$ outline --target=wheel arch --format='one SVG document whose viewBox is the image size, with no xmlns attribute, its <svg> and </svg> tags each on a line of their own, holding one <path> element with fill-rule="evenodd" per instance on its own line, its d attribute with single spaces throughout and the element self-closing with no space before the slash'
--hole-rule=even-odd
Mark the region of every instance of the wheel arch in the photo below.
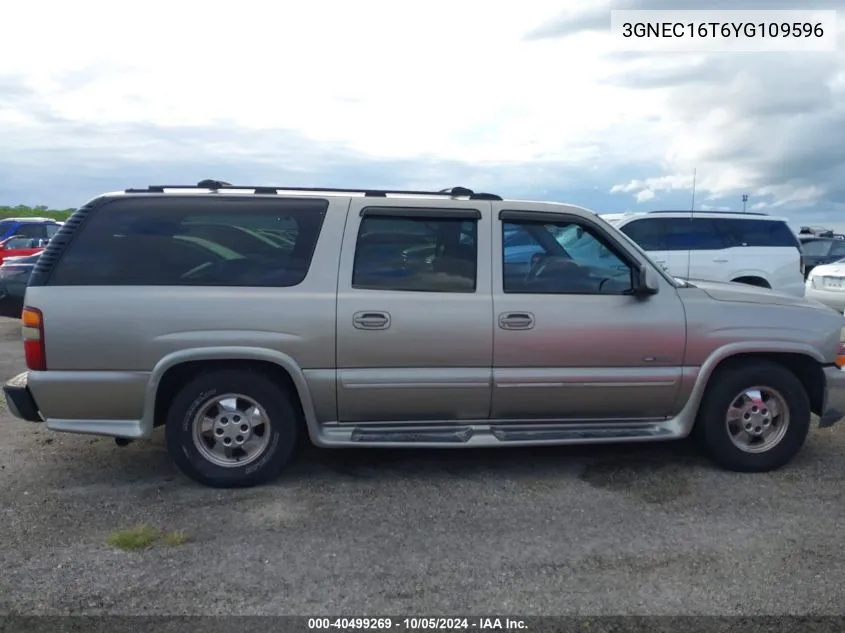
<svg viewBox="0 0 845 633">
<path fill-rule="evenodd" d="M 698 411 L 712 379 L 721 369 L 756 360 L 765 360 L 779 364 L 795 374 L 807 392 L 813 413 L 820 414 L 824 404 L 824 382 L 823 368 L 825 360 L 817 350 L 810 346 L 796 343 L 782 343 L 774 345 L 770 342 L 748 342 L 727 345 L 715 351 L 700 367 L 694 386 L 682 410 L 674 419 L 675 431 L 678 437 L 688 436 L 692 431 L 697 418 Z"/>
<path fill-rule="evenodd" d="M 317 435 L 318 425 L 313 400 L 303 371 L 292 357 L 280 352 L 263 348 L 241 347 L 213 347 L 177 351 L 164 357 L 156 364 L 151 373 L 145 396 L 144 413 L 141 423 L 143 435 L 149 437 L 155 427 L 163 424 L 167 404 L 177 389 L 188 380 L 200 372 L 215 368 L 231 368 L 258 369 L 271 374 L 288 387 L 295 397 L 308 433 L 312 440 Z"/>
</svg>

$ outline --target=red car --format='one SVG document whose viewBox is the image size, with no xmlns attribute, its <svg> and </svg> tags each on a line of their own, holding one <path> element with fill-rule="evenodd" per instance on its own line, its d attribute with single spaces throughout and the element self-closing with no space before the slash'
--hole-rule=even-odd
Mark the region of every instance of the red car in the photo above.
<svg viewBox="0 0 845 633">
<path fill-rule="evenodd" d="M 32 238 L 21 236 L 13 236 L 1 241 L 0 242 L 0 264 L 5 258 L 31 255 L 39 253 L 46 247 L 48 240 L 40 238 Z"/>
</svg>

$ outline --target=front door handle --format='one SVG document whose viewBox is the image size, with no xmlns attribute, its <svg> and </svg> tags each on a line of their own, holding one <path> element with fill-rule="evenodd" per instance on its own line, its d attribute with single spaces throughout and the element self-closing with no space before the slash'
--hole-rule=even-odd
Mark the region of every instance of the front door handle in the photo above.
<svg viewBox="0 0 845 633">
<path fill-rule="evenodd" d="M 383 330 L 388 328 L 390 324 L 390 315 L 386 312 L 363 311 L 357 312 L 353 315 L 353 324 L 356 329 L 377 330 Z"/>
<path fill-rule="evenodd" d="M 714 257 L 713 262 L 720 263 L 727 263 L 728 261 L 728 259 L 720 258 L 715 258 Z"/>
<path fill-rule="evenodd" d="M 527 330 L 533 328 L 535 321 L 533 314 L 525 312 L 513 312 L 511 313 L 504 313 L 499 316 L 499 325 L 501 329 L 516 330 Z"/>
</svg>

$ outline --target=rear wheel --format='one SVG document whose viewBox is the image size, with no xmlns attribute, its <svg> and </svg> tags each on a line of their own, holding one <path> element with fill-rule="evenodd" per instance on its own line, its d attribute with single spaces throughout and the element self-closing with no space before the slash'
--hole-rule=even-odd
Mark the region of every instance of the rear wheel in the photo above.
<svg viewBox="0 0 845 633">
<path fill-rule="evenodd" d="M 744 472 L 764 472 L 777 469 L 791 461 L 803 446 L 809 430 L 811 415 L 809 398 L 800 380 L 791 372 L 778 364 L 765 361 L 754 361 L 720 370 L 712 377 L 700 409 L 695 431 L 698 441 L 712 460 L 730 470 Z"/>
<path fill-rule="evenodd" d="M 278 475 L 291 458 L 296 444 L 299 418 L 298 411 L 286 390 L 261 373 L 245 370 L 219 370 L 202 374 L 185 385 L 173 399 L 168 414 L 165 432 L 167 449 L 172 459 L 186 475 L 205 485 L 222 488 L 254 486 L 268 481 Z"/>
</svg>

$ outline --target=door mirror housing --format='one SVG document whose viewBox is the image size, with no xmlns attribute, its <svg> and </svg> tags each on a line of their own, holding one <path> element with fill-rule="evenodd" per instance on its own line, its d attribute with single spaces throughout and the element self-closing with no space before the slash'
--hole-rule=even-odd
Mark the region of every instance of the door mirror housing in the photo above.
<svg viewBox="0 0 845 633">
<path fill-rule="evenodd" d="M 656 294 L 659 290 L 659 275 L 651 266 L 643 265 L 634 275 L 635 282 L 634 285 L 634 294 L 638 296 L 648 296 Z"/>
</svg>

